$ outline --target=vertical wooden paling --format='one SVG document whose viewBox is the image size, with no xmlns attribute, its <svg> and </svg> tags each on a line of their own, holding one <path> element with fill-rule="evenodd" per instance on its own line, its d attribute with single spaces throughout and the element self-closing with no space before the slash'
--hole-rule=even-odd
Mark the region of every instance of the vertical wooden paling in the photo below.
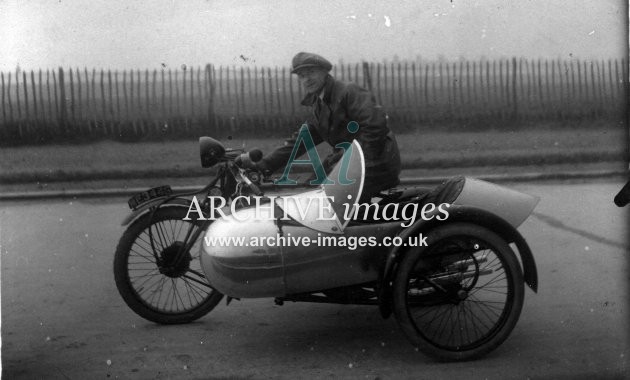
<svg viewBox="0 0 630 380">
<path fill-rule="evenodd" d="M 443 70 L 443 66 L 442 62 L 439 62 L 439 81 L 440 85 L 439 98 L 437 98 L 441 100 L 443 99 L 444 91 L 444 87 L 443 79 L 444 81 Z M 438 104 L 439 106 L 439 102 L 435 102 Z"/>
<path fill-rule="evenodd" d="M 517 100 L 520 105 L 524 104 L 525 92 L 525 86 L 523 74 L 523 58 L 518 59 L 518 71 L 519 79 L 518 79 L 520 91 L 520 95 L 518 99 Z M 518 117 L 522 119 L 522 115 L 520 114 L 521 110 L 524 107 L 519 107 L 518 111 L 519 113 Z"/>
<path fill-rule="evenodd" d="M 511 100 L 509 90 L 509 63 L 502 58 L 499 60 L 500 68 L 500 74 L 501 99 L 502 106 L 501 109 L 501 117 L 504 121 L 510 113 Z M 501 67 L 505 67 L 505 71 L 502 70 Z"/>
<path fill-rule="evenodd" d="M 76 105 L 75 96 L 74 81 L 74 77 L 72 68 L 68 68 L 69 79 L 70 97 L 69 101 L 70 105 L 70 115 L 71 123 L 68 129 L 74 134 L 76 126 Z M 68 100 L 66 98 L 66 103 Z"/>
<path fill-rule="evenodd" d="M 47 92 L 48 108 L 48 116 L 49 116 L 48 120 L 51 122 L 56 119 L 56 114 L 53 114 L 57 111 L 53 107 L 51 94 L 50 83 L 50 71 L 48 68 L 46 71 L 46 88 Z"/>
<path fill-rule="evenodd" d="M 269 104 L 269 111 L 272 115 L 273 114 L 274 104 L 274 99 L 273 92 L 274 94 L 273 87 L 273 78 L 271 72 L 271 67 L 267 68 L 267 76 L 268 80 L 269 98 L 268 96 Z M 273 120 L 270 120 L 273 126 Z"/>
<path fill-rule="evenodd" d="M 150 93 L 150 83 L 149 70 L 145 68 L 145 106 L 146 118 L 146 122 L 149 123 L 151 122 L 153 118 L 151 110 Z"/>
<path fill-rule="evenodd" d="M 465 102 L 466 108 L 466 116 L 470 118 L 470 113 L 472 100 L 471 95 L 471 90 L 475 87 L 474 68 L 473 69 L 471 78 L 470 62 L 466 60 L 466 98 Z M 474 60 L 473 63 L 474 66 Z"/>
<path fill-rule="evenodd" d="M 550 65 L 550 79 L 547 85 L 547 90 L 549 94 L 550 104 L 551 108 L 550 109 L 550 114 L 553 114 L 557 112 L 557 98 L 556 94 L 555 73 L 555 66 L 553 60 L 551 60 Z M 550 61 L 546 60 L 546 65 Z"/>
<path fill-rule="evenodd" d="M 608 58 L 608 81 L 610 90 L 609 91 L 607 104 L 609 104 L 609 108 L 615 110 L 613 102 L 615 98 L 615 94 L 614 87 L 615 89 L 612 73 L 613 73 L 612 66 L 612 60 Z"/>
<path fill-rule="evenodd" d="M 174 70 L 174 77 L 175 99 L 175 108 L 176 112 L 175 117 L 176 121 L 171 129 L 172 130 L 179 130 L 180 126 L 179 121 L 182 115 L 181 116 L 180 99 L 180 95 L 178 81 L 179 73 L 179 69 L 175 69 L 177 70 Z"/>
<path fill-rule="evenodd" d="M 152 117 L 155 128 L 155 130 L 158 130 L 161 123 L 159 116 L 161 115 L 162 111 L 158 112 L 158 108 L 157 85 L 157 69 L 154 69 L 152 75 L 152 104 L 151 102 L 153 112 L 152 113 Z"/>
<path fill-rule="evenodd" d="M 584 100 L 586 105 L 590 105 L 590 94 L 588 80 L 588 71 L 587 62 L 583 60 L 582 64 L 582 68 L 584 73 Z"/>
<path fill-rule="evenodd" d="M 245 94 L 245 74 L 244 69 L 241 65 L 240 70 L 240 81 L 241 79 L 240 88 L 240 100 L 242 117 L 243 119 L 247 119 L 247 112 Z M 250 123 L 248 122 L 248 124 L 252 124 Z"/>
<path fill-rule="evenodd" d="M 449 119 L 453 117 L 453 95 L 451 89 L 451 82 L 453 82 L 453 78 L 451 77 L 450 70 L 450 65 L 447 63 L 445 63 L 445 67 L 446 75 L 445 80 L 446 84 L 447 102 L 448 117 Z M 454 86 L 456 85 L 453 83 L 453 87 Z"/>
<path fill-rule="evenodd" d="M 557 62 L 558 74 L 558 83 L 559 81 L 558 89 L 560 99 L 559 108 L 558 114 L 561 120 L 563 120 L 565 116 L 564 117 L 565 107 L 564 84 L 562 72 L 562 65 L 560 60 L 559 58 Z"/>
<path fill-rule="evenodd" d="M 91 135 L 91 123 L 92 113 L 90 97 L 90 86 L 89 75 L 87 67 L 84 67 L 85 83 L 85 120 L 84 120 L 86 132 L 88 136 Z"/>
<path fill-rule="evenodd" d="M 91 127 L 90 132 L 93 132 L 94 129 L 97 128 L 98 114 L 98 107 L 96 99 L 96 70 L 94 67 L 92 71 L 91 82 L 92 102 L 93 112 L 92 116 L 93 120 L 93 127 Z M 54 71 L 53 74 L 54 76 Z"/>
<path fill-rule="evenodd" d="M 186 64 L 181 66 L 182 72 L 182 105 L 183 113 L 178 115 L 182 120 L 183 124 L 179 123 L 177 130 L 178 134 L 187 129 L 188 119 L 186 116 L 187 100 L 187 91 L 186 76 L 187 68 Z M 179 108 L 178 111 L 179 114 Z"/>
<path fill-rule="evenodd" d="M 59 84 L 59 126 L 62 134 L 66 134 L 67 120 L 66 97 L 65 93 L 65 89 L 64 72 L 62 67 L 59 67 L 59 76 L 58 80 Z"/>
<path fill-rule="evenodd" d="M 251 68 L 250 66 L 247 66 L 247 71 L 246 69 L 248 88 L 247 93 L 248 97 L 247 98 L 250 103 L 250 107 L 248 107 L 250 111 L 250 116 L 249 121 L 252 127 L 256 127 L 255 123 L 254 115 L 256 111 L 255 105 L 255 99 L 258 97 L 253 89 L 254 83 L 252 83 Z"/>
<path fill-rule="evenodd" d="M 267 107 L 267 99 L 265 76 L 265 71 L 264 67 L 262 67 L 260 72 L 261 76 L 261 83 L 262 95 L 261 99 L 263 104 L 263 116 L 265 127 L 265 129 L 267 125 L 268 113 L 269 113 Z"/>
<path fill-rule="evenodd" d="M 393 106 L 389 90 L 388 83 L 387 62 L 383 62 L 383 85 L 382 89 L 383 93 L 382 95 L 383 99 L 383 102 L 386 102 L 386 108 L 389 108 Z"/>
<path fill-rule="evenodd" d="M 160 111 L 161 117 L 161 124 L 165 124 L 167 121 L 168 115 L 167 117 L 166 94 L 166 77 L 165 79 L 166 73 L 163 66 L 161 72 L 161 113 Z"/>
<path fill-rule="evenodd" d="M 124 110 L 124 115 L 123 122 L 124 122 L 126 126 L 127 124 L 130 120 L 130 111 L 129 98 L 127 88 L 127 74 L 126 70 L 123 70 L 122 75 L 122 90 L 123 94 Z M 134 133 L 138 132 L 134 128 Z"/>
<path fill-rule="evenodd" d="M 540 107 L 539 112 L 537 116 L 540 117 L 542 116 L 545 105 L 544 102 L 543 94 L 542 75 L 542 63 L 540 59 L 538 59 L 538 75 L 537 73 L 538 81 L 537 85 L 538 87 L 538 98 Z"/>
<path fill-rule="evenodd" d="M 110 136 L 114 134 L 115 133 L 114 128 L 114 119 L 115 121 L 114 112 L 113 91 L 112 74 L 111 69 L 108 69 L 107 75 L 108 79 L 108 86 L 109 104 L 109 108 L 108 119 L 109 129 L 108 129 Z"/>
<path fill-rule="evenodd" d="M 457 112 L 462 119 L 466 113 L 465 105 L 465 101 L 463 89 L 464 81 L 463 68 L 464 66 L 463 61 L 459 61 L 458 83 L 459 95 L 458 100 L 459 98 L 459 103 L 457 107 Z M 465 76 L 466 82 L 468 82 L 469 78 L 468 76 Z"/>
<path fill-rule="evenodd" d="M 398 106 L 400 107 L 402 112 L 399 113 L 399 117 L 403 120 L 405 120 L 406 111 L 406 104 L 404 104 L 405 101 L 403 92 L 402 79 L 402 66 L 400 62 L 398 62 L 398 81 L 399 95 L 398 97 L 400 105 Z"/>
<path fill-rule="evenodd" d="M 381 93 L 382 93 L 381 86 L 381 63 L 377 63 L 376 68 L 376 73 L 377 101 L 379 105 L 383 105 L 383 101 Z"/>
<path fill-rule="evenodd" d="M 39 97 L 40 107 L 39 107 L 42 120 L 44 122 L 47 120 L 46 113 L 45 103 L 43 93 L 43 88 L 42 71 L 40 68 L 38 71 L 38 81 Z"/>
<path fill-rule="evenodd" d="M 19 72 L 17 69 L 15 74 L 16 90 L 16 99 L 17 113 L 18 125 L 18 129 L 19 139 L 23 139 L 24 135 L 22 130 L 23 124 L 22 114 L 21 110 L 21 106 L 19 88 Z"/>
<path fill-rule="evenodd" d="M 294 86 L 293 83 L 293 75 L 289 72 L 288 77 L 289 75 L 289 87 L 290 95 L 291 109 L 291 113 L 292 119 L 294 119 L 296 115 L 295 108 Z"/>
<path fill-rule="evenodd" d="M 23 71 L 22 74 L 23 82 L 23 86 L 24 102 L 25 124 L 28 131 L 29 128 L 31 115 L 30 114 L 29 100 L 28 93 L 28 87 L 27 80 L 26 71 Z"/>
<path fill-rule="evenodd" d="M 17 114 L 18 123 L 22 124 L 21 123 L 22 119 L 21 112 L 21 106 L 19 88 L 19 73 L 16 69 L 15 78 L 16 87 L 15 85 L 16 102 Z"/>
<path fill-rule="evenodd" d="M 487 105 L 485 114 L 494 117 L 496 100 L 495 102 L 494 96 L 497 94 L 496 79 L 496 61 L 493 61 L 491 65 L 489 60 L 487 63 L 486 80 L 487 88 Z"/>
<path fill-rule="evenodd" d="M 517 62 L 516 57 L 512 57 L 512 85 L 511 89 L 512 95 L 512 112 L 511 116 L 512 120 L 516 120 L 518 116 L 518 112 L 517 91 L 518 91 L 517 82 L 518 75 L 517 68 Z"/>
<path fill-rule="evenodd" d="M 597 80 L 599 85 L 599 89 L 600 111 L 603 115 L 605 104 L 606 104 L 605 99 L 605 72 L 604 74 L 605 68 L 604 61 L 602 60 L 597 62 Z"/>
<path fill-rule="evenodd" d="M 437 83 L 436 85 L 437 79 L 436 70 L 437 70 L 435 61 L 432 64 L 432 88 L 433 98 L 431 103 L 432 107 L 431 114 L 432 116 L 435 115 L 438 109 L 437 104 L 438 106 L 438 102 Z M 430 117 L 431 121 L 435 118 L 434 117 Z"/>
<path fill-rule="evenodd" d="M 171 68 L 169 68 L 168 73 L 168 83 L 169 87 L 168 94 L 168 104 L 169 102 L 168 111 L 169 109 L 167 120 L 164 125 L 168 125 L 171 121 L 173 117 L 173 85 L 172 72 Z"/>
<path fill-rule="evenodd" d="M 277 114 L 278 116 L 282 115 L 281 98 L 279 82 L 279 77 L 278 68 L 276 65 L 274 70 L 275 78 L 275 87 L 274 89 L 276 93 L 277 105 Z M 280 117 L 276 118 L 276 121 L 280 121 Z"/>
<path fill-rule="evenodd" d="M 9 111 L 9 120 L 12 124 L 14 123 L 13 112 L 13 103 L 11 97 L 11 91 L 10 93 L 11 87 L 11 79 L 12 77 L 10 71 L 7 75 L 8 79 L 7 80 L 7 86 L 6 90 L 8 107 Z"/>
<path fill-rule="evenodd" d="M 253 93 L 254 97 L 254 101 L 253 101 L 256 111 L 257 114 L 261 113 L 260 108 L 260 103 L 261 97 L 258 92 L 258 70 L 257 66 L 254 66 L 253 71 L 253 79 L 254 91 Z"/>
<path fill-rule="evenodd" d="M 29 133 L 33 134 L 32 130 L 33 122 L 37 123 L 38 119 L 37 94 L 35 82 L 34 71 L 32 70 L 30 71 L 31 87 L 33 103 L 33 114 L 30 118 L 29 123 L 29 129 L 30 129 Z M 26 86 L 26 78 L 25 80 L 25 88 Z"/>
<path fill-rule="evenodd" d="M 201 117 L 200 108 L 204 103 L 204 96 L 202 87 L 201 74 L 201 68 L 202 67 L 198 66 L 196 75 L 197 91 L 197 95 L 193 95 L 193 99 L 198 100 L 195 102 L 196 106 L 192 106 L 193 112 L 193 117 L 195 121 L 196 128 L 195 130 L 198 135 L 202 132 L 203 121 L 204 117 Z M 193 76 L 191 76 L 191 82 L 194 82 Z M 192 69 L 193 74 L 195 69 Z M 192 91 L 191 89 L 191 94 L 193 94 Z"/>
<path fill-rule="evenodd" d="M 112 124 L 112 128 L 118 137 L 122 136 L 123 130 L 122 132 L 123 123 L 121 123 L 122 113 L 120 102 L 120 84 L 118 78 L 118 74 L 119 76 L 118 70 L 114 70 L 114 88 L 116 99 L 116 108 L 114 120 Z"/>
<path fill-rule="evenodd" d="M 58 95 L 58 88 L 57 83 L 56 74 L 55 70 L 52 70 L 53 84 L 54 100 L 55 108 L 55 112 L 57 116 L 57 131 L 56 131 L 59 136 L 61 135 L 62 129 L 60 121 L 61 119 L 61 115 L 59 106 Z"/>
<path fill-rule="evenodd" d="M 76 67 L 77 89 L 78 121 L 75 127 L 82 136 L 84 133 L 83 122 L 84 124 L 84 104 L 83 97 L 82 84 L 80 70 Z"/>
<path fill-rule="evenodd" d="M 575 74 L 576 74 L 573 60 L 570 61 L 571 81 L 570 101 L 571 105 L 571 113 L 572 117 L 575 114 L 574 111 L 576 108 L 576 104 L 578 104 L 578 100 L 579 98 L 576 93 L 580 91 L 579 85 L 577 91 L 576 90 L 576 86 L 577 86 L 575 78 Z M 579 68 L 579 63 L 578 65 L 578 70 Z"/>
<path fill-rule="evenodd" d="M 412 72 L 413 88 L 413 98 L 414 96 L 413 107 L 414 110 L 413 115 L 413 119 L 416 124 L 420 122 L 420 111 L 421 105 L 420 107 L 419 90 L 419 85 L 417 81 L 416 62 L 412 62 L 411 68 Z"/>
<path fill-rule="evenodd" d="M 0 106 L 2 109 L 3 120 L 3 124 L 6 128 L 7 123 L 7 119 L 5 103 L 5 82 L 4 73 L 0 71 L 1 85 L 1 95 L 2 103 L 1 101 Z"/>
<path fill-rule="evenodd" d="M 425 115 L 429 114 L 425 111 L 428 110 L 430 106 L 428 105 L 430 104 L 429 99 L 429 73 L 430 65 L 427 63 L 425 63 L 424 72 L 424 85 L 423 89 L 424 91 L 424 95 Z"/>
</svg>

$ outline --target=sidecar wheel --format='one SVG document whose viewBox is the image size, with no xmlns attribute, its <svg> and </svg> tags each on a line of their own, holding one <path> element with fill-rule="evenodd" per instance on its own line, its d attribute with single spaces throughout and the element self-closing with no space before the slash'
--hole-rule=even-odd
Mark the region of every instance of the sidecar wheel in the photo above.
<svg viewBox="0 0 630 380">
<path fill-rule="evenodd" d="M 187 213 L 187 208 L 179 207 L 165 207 L 158 209 L 152 216 L 150 211 L 131 224 L 123 234 L 116 249 L 114 261 L 114 271 L 116 286 L 123 299 L 132 310 L 145 319 L 162 324 L 179 324 L 191 322 L 210 312 L 224 296 L 210 286 L 202 271 L 199 259 L 200 243 L 196 243 L 180 263 L 174 263 L 175 254 L 182 245 L 189 228 L 196 229 L 200 228 L 201 223 L 195 220 L 187 221 L 183 220 Z M 159 258 L 169 265 L 161 269 L 157 265 L 152 246 L 154 247 Z M 150 236 L 154 237 L 152 245 Z"/>
<path fill-rule="evenodd" d="M 454 223 L 430 231 L 426 240 L 428 246 L 410 249 L 399 264 L 393 286 L 393 305 L 397 321 L 406 335 L 417 348 L 429 356 L 443 361 L 468 360 L 483 356 L 498 347 L 510 334 L 518 320 L 524 300 L 524 286 L 520 265 L 513 251 L 501 237 L 486 228 L 469 223 Z"/>
</svg>

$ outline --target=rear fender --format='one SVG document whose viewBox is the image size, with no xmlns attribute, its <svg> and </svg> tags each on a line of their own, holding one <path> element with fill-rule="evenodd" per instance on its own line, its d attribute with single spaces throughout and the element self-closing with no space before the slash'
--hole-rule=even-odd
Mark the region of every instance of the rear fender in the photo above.
<svg viewBox="0 0 630 380">
<path fill-rule="evenodd" d="M 427 221 L 421 219 L 410 227 L 403 230 L 399 235 L 404 241 L 422 232 L 426 233 L 434 228 L 456 222 L 466 222 L 482 226 L 495 232 L 509 243 L 515 243 L 522 268 L 525 283 L 535 292 L 537 292 L 538 284 L 537 269 L 533 255 L 527 243 L 523 237 L 510 223 L 496 215 L 482 209 L 466 206 L 450 205 L 448 220 L 440 221 L 435 218 Z M 404 256 L 405 247 L 394 247 L 388 255 L 385 267 L 383 271 L 379 288 L 379 306 L 381 314 L 385 318 L 391 314 L 391 289 L 397 266 Z"/>
<path fill-rule="evenodd" d="M 168 197 L 161 197 L 152 200 L 146 203 L 137 209 L 128 214 L 124 219 L 120 225 L 125 226 L 131 223 L 144 214 L 152 210 L 152 208 L 156 206 L 165 207 L 182 207 L 189 208 L 191 200 L 184 198 L 178 198 L 168 199 Z"/>
</svg>

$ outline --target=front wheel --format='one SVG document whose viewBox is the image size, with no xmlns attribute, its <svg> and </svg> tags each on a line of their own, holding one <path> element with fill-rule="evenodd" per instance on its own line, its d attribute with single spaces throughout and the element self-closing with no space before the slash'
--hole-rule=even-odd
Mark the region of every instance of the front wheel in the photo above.
<svg viewBox="0 0 630 380">
<path fill-rule="evenodd" d="M 167 206 L 158 209 L 154 212 L 147 212 L 130 225 L 122 236 L 116 249 L 114 264 L 114 272 L 116 285 L 123 299 L 132 310 L 145 319 L 162 324 L 174 324 L 187 323 L 202 317 L 213 309 L 222 299 L 223 295 L 211 287 L 202 271 L 199 256 L 200 252 L 199 241 L 186 252 L 182 252 L 186 242 L 195 231 L 201 228 L 201 222 L 194 220 L 184 221 L 188 208 Z"/>
<path fill-rule="evenodd" d="M 481 226 L 465 223 L 455 223 L 431 230 L 426 240 L 428 246 L 408 251 L 398 267 L 393 288 L 393 302 L 395 314 L 400 326 L 412 343 L 426 354 L 439 360 L 470 360 L 485 355 L 500 345 L 508 336 L 518 320 L 524 300 L 524 286 L 520 265 L 513 251 L 505 241 L 495 233 Z"/>
</svg>

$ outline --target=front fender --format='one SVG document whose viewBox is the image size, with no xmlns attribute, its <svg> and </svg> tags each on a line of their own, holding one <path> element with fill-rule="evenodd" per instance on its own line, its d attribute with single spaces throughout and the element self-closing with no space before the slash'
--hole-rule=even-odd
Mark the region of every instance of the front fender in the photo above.
<svg viewBox="0 0 630 380">
<path fill-rule="evenodd" d="M 184 198 L 178 198 L 168 199 L 168 197 L 159 197 L 161 198 L 156 198 L 146 203 L 137 209 L 128 214 L 123 220 L 121 224 L 123 226 L 125 226 L 136 220 L 138 218 L 145 213 L 150 211 L 154 207 L 159 205 L 161 207 L 184 207 L 189 208 L 191 200 Z"/>
<path fill-rule="evenodd" d="M 537 292 L 538 284 L 537 269 L 533 255 L 527 243 L 523 237 L 510 223 L 498 216 L 483 209 L 466 206 L 451 205 L 449 209 L 449 215 L 447 220 L 440 221 L 435 218 L 427 221 L 422 219 L 402 231 L 399 235 L 405 242 L 410 237 L 430 230 L 436 227 L 456 222 L 466 222 L 476 224 L 492 230 L 508 242 L 516 245 L 522 268 L 525 283 L 535 292 Z M 404 247 L 394 247 L 389 254 L 382 275 L 379 290 L 379 306 L 382 316 L 386 318 L 391 314 L 391 289 L 397 265 L 403 257 L 405 252 Z"/>
</svg>

